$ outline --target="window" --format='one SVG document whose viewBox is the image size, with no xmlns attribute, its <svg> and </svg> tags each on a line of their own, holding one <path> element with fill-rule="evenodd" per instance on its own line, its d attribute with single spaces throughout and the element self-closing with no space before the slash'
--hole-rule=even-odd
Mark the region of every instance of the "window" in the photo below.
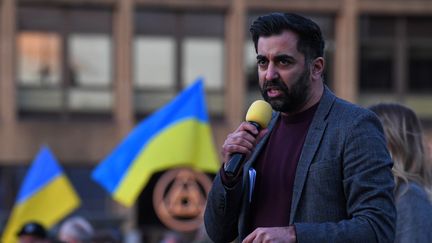
<svg viewBox="0 0 432 243">
<path fill-rule="evenodd" d="M 159 88 L 168 89 L 173 88 L 174 80 L 174 72 L 175 64 L 174 66 L 175 43 L 174 39 L 166 37 L 158 37 L 137 37 L 135 40 L 135 73 L 135 86 L 139 88 L 155 89 Z"/>
<path fill-rule="evenodd" d="M 18 95 L 17 99 L 20 117 L 25 117 L 29 115 L 48 115 L 60 117 L 69 117 L 75 115 L 109 115 L 113 103 L 111 91 L 112 75 L 112 62 L 111 11 L 103 9 L 83 9 L 52 7 L 36 7 L 20 6 L 18 11 L 17 54 L 17 73 Z"/>
<path fill-rule="evenodd" d="M 394 16 L 362 16 L 360 23 L 360 77 L 360 103 L 365 106 L 380 102 L 395 101 L 404 103 L 416 111 L 417 114 L 423 119 L 432 119 L 432 111 L 430 108 L 432 88 L 432 69 L 429 68 L 432 64 L 432 32 L 429 27 L 432 23 L 432 18 L 421 16 L 416 17 Z"/>
<path fill-rule="evenodd" d="M 135 88 L 134 103 L 135 111 L 138 116 L 144 116 L 163 106 L 168 102 L 181 90 L 200 77 L 204 79 L 206 91 L 208 108 L 211 115 L 219 115 L 223 113 L 223 92 L 224 72 L 223 68 L 224 52 L 223 36 L 224 32 L 223 15 L 216 13 L 184 13 L 165 11 L 138 10 L 135 15 L 134 62 L 134 84 Z"/>
<path fill-rule="evenodd" d="M 377 46 L 370 45 L 369 47 L 365 47 L 361 48 L 360 74 L 360 88 L 363 90 L 373 91 L 390 92 L 393 88 L 393 74 L 391 71 L 393 64 L 392 52 L 392 48 L 385 45 L 375 45 Z"/>
<path fill-rule="evenodd" d="M 417 93 L 427 93 L 431 94 L 432 88 L 432 45 L 414 45 L 409 49 L 410 56 L 408 61 L 409 69 L 409 78 L 410 82 L 408 87 L 409 91 Z"/>
</svg>

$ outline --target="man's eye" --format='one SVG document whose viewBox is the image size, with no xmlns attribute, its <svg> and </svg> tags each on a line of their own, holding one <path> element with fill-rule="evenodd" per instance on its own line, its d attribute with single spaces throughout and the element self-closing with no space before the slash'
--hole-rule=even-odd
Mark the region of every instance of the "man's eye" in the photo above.
<svg viewBox="0 0 432 243">
<path fill-rule="evenodd" d="M 280 61 L 279 59 L 279 63 L 283 65 L 288 65 L 292 63 L 290 60 L 285 59 L 281 59 Z"/>
<path fill-rule="evenodd" d="M 262 59 L 261 60 L 257 60 L 257 64 L 259 65 L 263 65 L 267 64 L 267 61 Z"/>
</svg>

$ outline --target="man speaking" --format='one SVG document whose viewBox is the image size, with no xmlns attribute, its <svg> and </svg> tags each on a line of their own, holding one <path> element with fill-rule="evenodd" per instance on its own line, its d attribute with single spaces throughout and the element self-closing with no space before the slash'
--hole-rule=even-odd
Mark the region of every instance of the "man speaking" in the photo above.
<svg viewBox="0 0 432 243">
<path fill-rule="evenodd" d="M 396 214 L 393 199 L 394 182 L 391 171 L 392 162 L 387 149 L 381 125 L 376 116 L 369 111 L 337 98 L 323 83 L 323 74 L 325 63 L 323 56 L 324 42 L 319 26 L 307 18 L 294 14 L 274 13 L 256 18 L 250 29 L 256 50 L 259 83 L 263 98 L 271 105 L 273 112 L 268 128 L 260 130 L 250 122 L 244 122 L 232 133 L 228 135 L 222 147 L 222 153 L 224 165 L 216 177 L 209 195 L 205 215 L 206 230 L 214 242 L 231 242 L 237 238 L 245 243 L 272 242 L 393 242 Z"/>
</svg>

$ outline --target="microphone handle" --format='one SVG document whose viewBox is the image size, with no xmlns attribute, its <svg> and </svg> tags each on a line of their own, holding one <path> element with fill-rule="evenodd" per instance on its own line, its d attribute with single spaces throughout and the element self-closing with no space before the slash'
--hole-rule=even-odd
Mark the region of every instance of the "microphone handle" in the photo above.
<svg viewBox="0 0 432 243">
<path fill-rule="evenodd" d="M 228 163 L 226 167 L 224 170 L 227 175 L 227 176 L 232 177 L 236 176 L 238 173 L 240 169 L 243 164 L 245 157 L 245 155 L 240 153 L 236 153 L 232 154 L 231 158 Z M 258 132 L 261 128 L 259 124 L 255 122 L 251 122 L 251 120 L 249 123 L 255 126 L 258 130 Z"/>
<path fill-rule="evenodd" d="M 224 169 L 227 176 L 232 177 L 236 176 L 238 173 L 243 163 L 245 156 L 244 154 L 238 153 L 234 153 L 228 163 L 225 169 Z"/>
</svg>

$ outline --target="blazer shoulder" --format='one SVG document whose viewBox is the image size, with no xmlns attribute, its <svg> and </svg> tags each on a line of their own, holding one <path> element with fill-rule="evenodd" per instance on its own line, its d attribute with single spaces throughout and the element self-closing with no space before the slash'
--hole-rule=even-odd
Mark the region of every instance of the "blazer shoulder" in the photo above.
<svg viewBox="0 0 432 243">
<path fill-rule="evenodd" d="M 370 110 L 350 102 L 338 97 L 334 94 L 332 92 L 326 85 L 325 87 L 323 96 L 320 102 L 320 105 L 318 109 L 318 116 L 324 118 L 324 120 L 328 119 L 332 119 L 342 121 L 348 121 L 346 122 L 357 120 L 362 117 L 371 117 L 374 119 L 378 119 L 374 113 Z"/>
<path fill-rule="evenodd" d="M 329 120 L 335 120 L 349 124 L 353 125 L 364 120 L 369 120 L 376 124 L 379 120 L 375 113 L 368 109 L 352 103 L 337 97 L 336 98 L 332 107 L 329 113 Z"/>
</svg>

